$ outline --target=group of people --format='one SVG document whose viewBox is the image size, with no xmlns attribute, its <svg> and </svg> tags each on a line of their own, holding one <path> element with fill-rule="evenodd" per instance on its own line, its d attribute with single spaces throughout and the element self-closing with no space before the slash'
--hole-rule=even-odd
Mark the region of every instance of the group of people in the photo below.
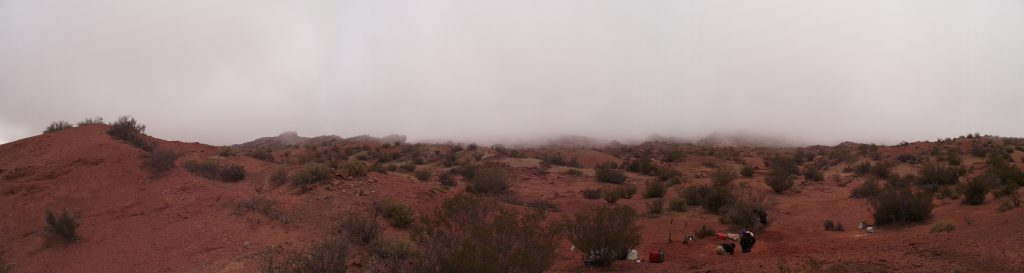
<svg viewBox="0 0 1024 273">
<path fill-rule="evenodd" d="M 747 253 L 751 252 L 753 247 L 756 242 L 756 238 L 752 231 L 746 230 L 742 230 L 740 234 L 719 233 L 719 240 L 726 240 L 739 241 L 742 253 Z M 734 255 L 736 244 L 732 242 L 728 242 L 726 243 L 722 243 L 716 246 L 715 251 L 717 255 Z"/>
</svg>

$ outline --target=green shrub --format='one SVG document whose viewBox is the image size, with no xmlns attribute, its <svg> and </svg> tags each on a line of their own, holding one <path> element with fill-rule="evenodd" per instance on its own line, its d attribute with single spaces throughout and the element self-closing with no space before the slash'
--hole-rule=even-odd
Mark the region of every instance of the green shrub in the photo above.
<svg viewBox="0 0 1024 273">
<path fill-rule="evenodd" d="M 943 164 L 932 164 L 925 164 L 919 172 L 920 182 L 921 184 L 942 185 L 951 185 L 958 184 L 960 174 L 958 170 Z"/>
<path fill-rule="evenodd" d="M 931 227 L 930 233 L 947 232 L 951 232 L 955 231 L 956 228 L 954 224 L 950 222 L 946 221 L 941 221 L 933 224 Z"/>
<path fill-rule="evenodd" d="M 359 160 L 350 160 L 346 162 L 341 166 L 341 171 L 349 177 L 365 177 L 368 172 L 368 168 L 364 162 Z"/>
<path fill-rule="evenodd" d="M 477 170 L 467 183 L 466 191 L 471 193 L 486 194 L 500 194 L 504 193 L 508 190 L 510 179 L 505 170 L 499 167 L 485 167 Z"/>
<path fill-rule="evenodd" d="M 618 184 L 622 184 L 626 181 L 627 177 L 625 173 L 621 170 L 611 168 L 609 165 L 603 164 L 596 167 L 596 177 L 599 182 Z"/>
<path fill-rule="evenodd" d="M 63 121 L 55 121 L 50 123 L 47 128 L 43 131 L 44 134 L 58 131 L 74 127 L 69 122 Z"/>
<path fill-rule="evenodd" d="M 644 195 L 645 198 L 659 198 L 663 197 L 666 191 L 666 187 L 664 182 L 660 181 L 651 181 L 647 183 L 646 189 Z"/>
<path fill-rule="evenodd" d="M 383 233 L 383 229 L 374 218 L 362 216 L 350 213 L 343 216 L 337 227 L 338 232 L 343 232 L 347 234 L 351 240 L 354 240 L 364 245 L 366 245 L 381 238 Z"/>
<path fill-rule="evenodd" d="M 793 178 L 789 173 L 774 171 L 776 170 L 772 170 L 765 179 L 766 184 L 775 192 L 780 194 L 790 189 L 794 185 Z"/>
<path fill-rule="evenodd" d="M 326 183 L 331 181 L 332 177 L 331 169 L 322 164 L 316 163 L 309 163 L 305 165 L 292 176 L 292 183 L 296 186 L 307 186 L 320 183 Z"/>
<path fill-rule="evenodd" d="M 641 241 L 641 229 L 636 223 L 638 218 L 635 210 L 628 206 L 602 206 L 584 210 L 575 214 L 573 218 L 564 218 L 559 225 L 559 229 L 570 242 L 586 255 L 591 264 L 598 266 L 608 266 L 621 257 L 628 251 L 639 245 Z"/>
<path fill-rule="evenodd" d="M 46 231 L 62 239 L 66 242 L 71 242 L 78 239 L 77 232 L 79 225 L 77 221 L 77 216 L 68 212 L 65 208 L 59 216 L 56 215 L 51 211 L 47 209 L 45 212 L 45 219 L 47 226 Z"/>
<path fill-rule="evenodd" d="M 766 227 L 767 221 L 762 224 L 759 213 L 772 210 L 773 204 L 763 192 L 745 187 L 739 187 L 732 190 L 732 194 L 733 198 L 729 204 L 720 209 L 720 222 L 737 228 L 760 230 Z"/>
<path fill-rule="evenodd" d="M 921 222 L 926 221 L 932 217 L 932 197 L 930 193 L 925 192 L 915 193 L 908 189 L 885 188 L 870 199 L 875 223 L 879 225 L 899 223 Z"/>
<path fill-rule="evenodd" d="M 989 192 L 989 186 L 995 183 L 998 183 L 998 177 L 990 174 L 988 175 L 982 175 L 976 177 L 962 187 L 965 198 L 962 202 L 968 205 L 980 205 L 984 203 L 986 196 Z"/>
<path fill-rule="evenodd" d="M 119 140 L 124 141 L 138 148 L 145 150 L 149 150 L 153 147 L 145 141 L 144 134 L 146 126 L 138 122 L 133 118 L 129 116 L 121 116 L 116 122 L 112 123 L 107 133 L 112 137 Z"/>
<path fill-rule="evenodd" d="M 377 203 L 375 208 L 382 216 L 390 220 L 392 225 L 398 228 L 406 228 L 410 226 L 414 219 L 414 211 L 412 207 L 407 204 L 397 202 L 391 199 L 385 199 L 378 202 Z"/>
<path fill-rule="evenodd" d="M 513 272 L 536 273 L 545 272 L 553 263 L 556 256 L 554 252 L 559 242 L 553 233 L 543 227 L 544 213 L 535 209 L 532 213 L 521 214 L 515 211 L 502 209 L 492 198 L 468 194 L 460 194 L 446 200 L 428 216 L 422 218 L 409 234 L 420 250 L 414 265 L 422 272 L 432 273 L 451 272 Z"/>
<path fill-rule="evenodd" d="M 584 189 L 583 194 L 584 198 L 589 199 L 596 199 L 601 198 L 602 194 L 602 190 L 600 189 Z"/>
<path fill-rule="evenodd" d="M 153 149 L 148 154 L 148 156 L 144 163 L 143 167 L 151 172 L 154 177 L 158 177 L 163 175 L 168 171 L 174 168 L 176 159 L 178 158 L 178 154 L 171 150 L 159 149 Z"/>
<path fill-rule="evenodd" d="M 424 168 L 420 168 L 414 172 L 414 175 L 418 180 L 423 181 L 429 181 L 431 176 L 431 174 L 430 170 Z"/>
</svg>

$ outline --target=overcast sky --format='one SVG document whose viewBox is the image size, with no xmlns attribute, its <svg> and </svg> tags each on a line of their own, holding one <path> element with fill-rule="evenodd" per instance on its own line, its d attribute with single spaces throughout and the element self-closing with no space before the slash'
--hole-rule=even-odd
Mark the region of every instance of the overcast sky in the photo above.
<svg viewBox="0 0 1024 273">
<path fill-rule="evenodd" d="M 148 125 L 148 133 L 158 138 L 229 145 L 294 129 L 302 135 L 407 134 L 411 140 L 511 140 L 566 134 L 612 139 L 638 139 L 654 134 L 695 138 L 715 132 L 742 132 L 786 137 L 829 145 L 844 140 L 885 143 L 952 137 L 970 132 L 1024 137 L 1024 5 L 1023 1 L 908 1 L 874 0 L 851 1 L 595 0 L 407 0 L 321 1 L 204 0 L 0 0 L 0 144 L 38 134 L 53 120 L 77 121 L 97 114 L 109 120 L 128 113 Z"/>
</svg>

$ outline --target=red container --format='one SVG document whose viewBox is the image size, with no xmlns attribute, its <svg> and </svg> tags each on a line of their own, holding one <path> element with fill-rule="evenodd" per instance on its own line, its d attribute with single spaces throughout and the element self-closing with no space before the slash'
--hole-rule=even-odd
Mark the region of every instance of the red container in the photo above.
<svg viewBox="0 0 1024 273">
<path fill-rule="evenodd" d="M 659 263 L 663 262 L 663 258 L 661 252 L 662 251 L 651 251 L 649 254 L 649 261 L 652 263 Z"/>
</svg>

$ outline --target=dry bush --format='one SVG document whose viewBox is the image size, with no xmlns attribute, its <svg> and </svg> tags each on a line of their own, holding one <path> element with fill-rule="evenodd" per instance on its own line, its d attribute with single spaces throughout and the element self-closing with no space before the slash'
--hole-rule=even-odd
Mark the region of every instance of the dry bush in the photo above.
<svg viewBox="0 0 1024 273">
<path fill-rule="evenodd" d="M 566 172 L 567 175 L 578 177 L 583 175 L 583 172 L 577 169 L 568 169 Z"/>
<path fill-rule="evenodd" d="M 328 238 L 314 245 L 304 252 L 295 252 L 283 258 L 283 260 L 276 257 L 278 252 L 273 250 L 262 253 L 257 261 L 259 269 L 261 273 L 343 273 L 347 271 L 348 244 L 343 237 L 335 236 L 337 237 Z"/>
<path fill-rule="evenodd" d="M 835 227 L 835 223 L 831 220 L 830 219 L 824 221 L 823 226 L 825 231 L 832 231 Z"/>
<path fill-rule="evenodd" d="M 338 225 L 337 231 L 346 233 L 350 240 L 354 240 L 363 245 L 366 245 L 376 240 L 380 239 L 383 233 L 383 229 L 377 222 L 375 217 L 366 217 L 352 213 L 343 215 Z"/>
<path fill-rule="evenodd" d="M 747 187 L 737 187 L 732 190 L 733 200 L 729 205 L 722 208 L 720 215 L 720 222 L 730 225 L 737 228 L 742 228 L 754 230 L 762 230 L 770 223 L 765 219 L 761 219 L 762 215 L 758 215 L 758 212 L 764 212 L 771 211 L 774 207 L 774 202 L 764 193 L 758 190 Z"/>
<path fill-rule="evenodd" d="M 286 167 L 278 167 L 268 176 L 267 180 L 271 186 L 275 188 L 285 184 L 288 180 L 288 175 Z"/>
<path fill-rule="evenodd" d="M 664 196 L 667 189 L 665 183 L 661 181 L 651 181 L 647 183 L 644 195 L 645 198 L 660 198 Z"/>
<path fill-rule="evenodd" d="M 646 204 L 648 216 L 654 216 L 659 215 L 663 212 L 664 202 L 662 198 L 654 198 L 656 199 L 649 200 Z"/>
<path fill-rule="evenodd" d="M 595 176 L 599 182 L 609 183 L 616 184 L 622 184 L 626 181 L 627 177 L 625 173 L 621 170 L 614 168 L 614 163 L 609 162 L 609 163 L 600 164 L 595 168 L 596 172 Z"/>
<path fill-rule="evenodd" d="M 444 173 L 440 175 L 439 174 L 438 179 L 441 185 L 447 187 L 452 187 L 456 185 L 456 182 L 454 178 L 451 174 L 447 173 Z"/>
<path fill-rule="evenodd" d="M 640 227 L 636 223 L 638 217 L 636 212 L 629 206 L 602 206 L 585 210 L 577 213 L 571 218 L 564 218 L 559 225 L 561 231 L 571 243 L 584 253 L 587 263 L 598 266 L 608 266 L 631 249 L 639 245 L 641 238 Z"/>
<path fill-rule="evenodd" d="M 874 220 L 877 225 L 905 223 L 926 221 L 932 217 L 932 198 L 931 194 L 926 192 L 914 193 L 910 189 L 894 188 L 887 187 L 876 194 L 870 201 L 873 211 Z"/>
<path fill-rule="evenodd" d="M 404 265 L 406 260 L 412 257 L 414 253 L 411 243 L 409 241 L 399 240 L 382 240 L 374 240 L 369 246 L 369 248 L 375 255 L 384 260 L 393 273 L 405 271 Z"/>
<path fill-rule="evenodd" d="M 322 183 L 330 182 L 332 178 L 332 174 L 330 168 L 322 164 L 316 163 L 307 163 L 292 176 L 292 182 L 294 186 L 307 186 Z"/>
<path fill-rule="evenodd" d="M 411 206 L 407 204 L 398 202 L 391 199 L 384 199 L 377 202 L 375 207 L 376 211 L 384 217 L 390 220 L 392 225 L 398 228 L 407 228 L 413 223 L 415 212 Z"/>
<path fill-rule="evenodd" d="M 946 221 L 942 221 L 934 223 L 931 227 L 930 232 L 930 233 L 947 232 L 951 232 L 955 231 L 956 228 L 954 224 L 950 222 Z"/>
<path fill-rule="evenodd" d="M 810 167 L 805 170 L 804 175 L 805 179 L 809 181 L 819 181 L 819 182 L 824 180 L 824 176 L 822 172 L 816 168 L 812 167 Z"/>
<path fill-rule="evenodd" d="M 58 131 L 74 127 L 69 122 L 63 121 L 54 121 L 49 124 L 47 128 L 43 131 L 44 134 Z"/>
<path fill-rule="evenodd" d="M 208 160 L 201 163 L 194 160 L 185 161 L 184 167 L 195 175 L 209 179 L 225 182 L 236 182 L 244 179 L 246 175 L 244 167 L 234 164 L 230 164 L 224 165 L 214 160 Z"/>
<path fill-rule="evenodd" d="M 59 216 L 58 216 L 48 209 L 45 212 L 45 220 L 47 224 L 46 231 L 62 239 L 66 242 L 72 242 L 78 239 L 77 232 L 79 225 L 77 221 L 77 215 L 71 213 L 65 208 Z"/>
<path fill-rule="evenodd" d="M 234 214 L 241 215 L 247 212 L 256 212 L 272 220 L 281 222 L 287 224 L 289 220 L 285 213 L 277 209 L 277 202 L 271 199 L 260 197 L 253 197 L 237 204 L 234 210 Z"/>
<path fill-rule="evenodd" d="M 678 198 L 674 198 L 669 201 L 669 206 L 670 210 L 678 212 L 683 212 L 687 211 L 687 204 L 685 199 L 677 197 Z"/>
<path fill-rule="evenodd" d="M 752 165 L 744 165 L 741 169 L 741 175 L 748 178 L 753 177 L 755 171 Z"/>
<path fill-rule="evenodd" d="M 145 141 L 144 134 L 146 126 L 138 122 L 133 118 L 129 116 L 121 116 L 116 122 L 112 123 L 107 133 L 112 137 L 119 140 L 124 141 L 138 148 L 145 150 L 149 150 L 153 147 Z"/>
<path fill-rule="evenodd" d="M 706 224 L 702 224 L 700 228 L 696 229 L 694 233 L 696 238 L 701 239 L 713 236 L 717 235 L 716 234 L 715 230 L 709 228 Z"/>
<path fill-rule="evenodd" d="M 713 185 L 720 186 L 726 186 L 730 184 L 733 180 L 737 178 L 736 174 L 733 170 L 725 168 L 719 168 L 711 174 L 712 180 Z"/>
<path fill-rule="evenodd" d="M 602 197 L 602 190 L 600 189 L 585 189 L 584 188 L 583 193 L 584 198 L 589 199 L 597 199 Z"/>
<path fill-rule="evenodd" d="M 341 171 L 349 177 L 365 177 L 368 172 L 368 168 L 364 162 L 359 160 L 351 160 L 344 163 L 341 167 Z"/>
<path fill-rule="evenodd" d="M 423 181 L 429 181 L 431 176 L 431 171 L 427 169 L 423 168 L 419 168 L 421 169 L 417 169 L 414 173 L 414 175 L 418 180 Z"/>
<path fill-rule="evenodd" d="M 873 196 L 881 191 L 878 180 L 873 177 L 868 177 L 863 184 L 853 189 L 851 192 L 850 198 L 868 198 Z"/>
<path fill-rule="evenodd" d="M 991 175 L 982 175 L 974 178 L 966 184 L 963 184 L 961 190 L 964 194 L 965 198 L 962 202 L 968 205 L 980 205 L 985 203 L 986 196 L 989 192 L 989 187 L 994 184 L 998 183 L 998 177 Z"/>
<path fill-rule="evenodd" d="M 422 217 L 409 235 L 419 248 L 416 265 L 422 272 L 434 273 L 447 272 L 509 272 L 540 273 L 545 271 L 553 264 L 555 256 L 554 251 L 558 243 L 554 233 L 543 228 L 541 224 L 544 218 L 543 212 L 537 211 L 527 214 L 519 214 L 514 211 L 501 209 L 493 198 L 468 194 L 459 194 L 444 201 L 443 205 L 428 216 Z"/>
<path fill-rule="evenodd" d="M 626 199 L 631 199 L 633 195 L 637 192 L 637 188 L 636 186 L 631 184 L 627 184 L 627 185 L 622 186 L 623 191 L 623 195 L 622 197 Z"/>
<path fill-rule="evenodd" d="M 610 204 L 614 204 L 620 199 L 624 197 L 625 193 L 625 189 L 621 187 L 614 188 L 607 188 L 602 191 L 602 196 L 604 200 Z"/>
<path fill-rule="evenodd" d="M 503 168 L 492 166 L 482 167 L 477 169 L 467 183 L 466 192 L 475 193 L 488 195 L 501 194 L 505 193 L 508 189 L 511 178 Z"/>
<path fill-rule="evenodd" d="M 163 175 L 168 171 L 175 167 L 175 162 L 179 155 L 173 151 L 164 149 L 153 149 L 148 153 L 148 157 L 144 162 L 143 168 L 148 169 L 155 178 Z"/>
<path fill-rule="evenodd" d="M 776 171 L 772 170 L 765 179 L 766 184 L 775 192 L 780 194 L 790 189 L 794 184 L 792 175 L 788 173 Z"/>
<path fill-rule="evenodd" d="M 90 125 L 99 124 L 105 124 L 104 119 L 101 117 L 96 117 L 94 118 L 87 118 L 82 121 L 78 122 L 77 125 L 79 127 Z"/>
<path fill-rule="evenodd" d="M 931 184 L 932 185 L 953 185 L 959 183 L 960 171 L 945 164 L 930 164 L 925 164 L 919 172 L 920 184 L 925 185 Z"/>
</svg>

